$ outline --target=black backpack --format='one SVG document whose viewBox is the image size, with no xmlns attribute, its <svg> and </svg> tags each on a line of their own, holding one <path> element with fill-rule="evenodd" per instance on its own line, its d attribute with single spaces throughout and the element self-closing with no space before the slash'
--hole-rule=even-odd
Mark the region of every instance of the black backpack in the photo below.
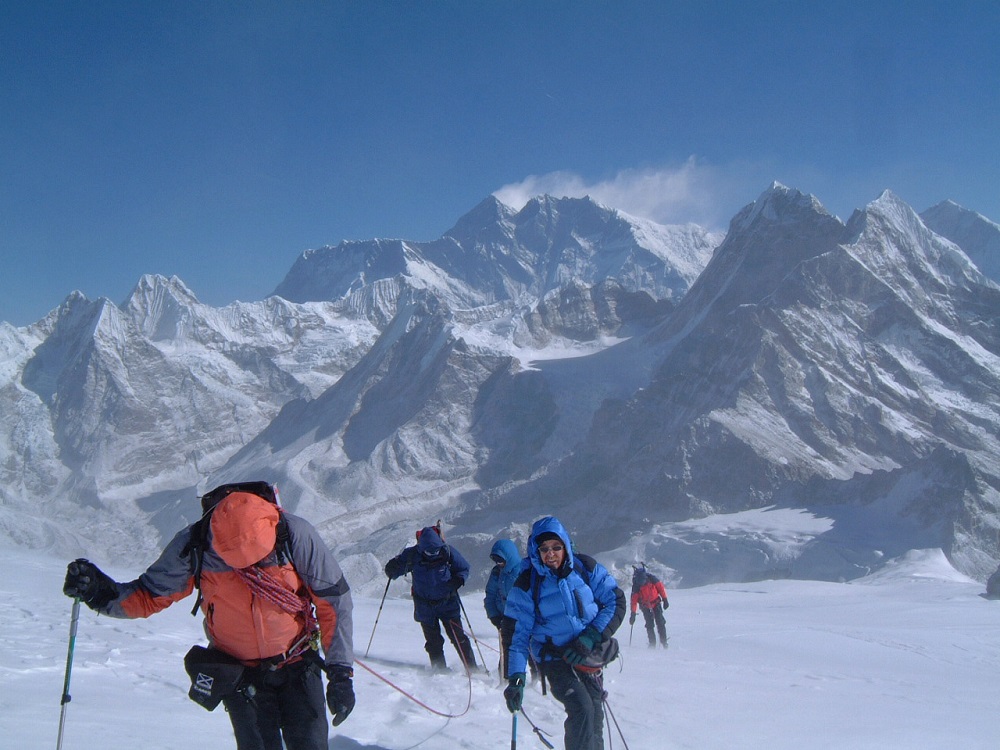
<svg viewBox="0 0 1000 750">
<path fill-rule="evenodd" d="M 192 525 L 190 539 L 180 553 L 182 557 L 190 555 L 195 586 L 199 591 L 191 614 L 195 615 L 203 599 L 201 591 L 201 576 L 204 551 L 208 544 L 208 536 L 212 512 L 225 497 L 235 492 L 251 493 L 281 508 L 277 487 L 265 481 L 249 481 L 221 485 L 201 496 L 202 517 Z M 279 520 L 276 529 L 276 540 L 275 551 L 279 564 L 292 561 L 290 541 L 291 539 L 287 521 L 283 514 L 279 514 Z"/>
<path fill-rule="evenodd" d="M 643 586 L 648 583 L 654 585 L 659 582 L 659 579 L 645 568 L 644 564 L 637 566 L 633 574 L 632 581 L 632 588 L 631 593 L 634 594 Z"/>
</svg>

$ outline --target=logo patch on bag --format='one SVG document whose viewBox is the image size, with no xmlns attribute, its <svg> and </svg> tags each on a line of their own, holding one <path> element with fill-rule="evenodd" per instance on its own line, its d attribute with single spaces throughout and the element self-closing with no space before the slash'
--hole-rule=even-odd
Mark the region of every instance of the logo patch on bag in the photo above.
<svg viewBox="0 0 1000 750">
<path fill-rule="evenodd" d="M 206 695 L 211 695 L 214 682 L 214 678 L 212 676 L 199 672 L 195 677 L 193 682 L 192 689 Z"/>
</svg>

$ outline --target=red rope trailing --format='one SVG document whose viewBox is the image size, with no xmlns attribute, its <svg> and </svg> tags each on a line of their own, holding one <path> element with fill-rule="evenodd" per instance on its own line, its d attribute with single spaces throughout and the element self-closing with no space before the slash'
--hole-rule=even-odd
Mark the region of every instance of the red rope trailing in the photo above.
<svg viewBox="0 0 1000 750">
<path fill-rule="evenodd" d="M 360 659 L 355 658 L 355 663 L 412 701 L 426 710 L 436 715 L 446 718 L 458 718 L 465 715 L 469 710 L 471 706 L 472 690 L 472 684 L 471 675 L 467 668 L 466 671 L 469 685 L 467 704 L 464 710 L 458 714 L 449 713 L 437 710 L 423 702 L 376 671 Z"/>
</svg>

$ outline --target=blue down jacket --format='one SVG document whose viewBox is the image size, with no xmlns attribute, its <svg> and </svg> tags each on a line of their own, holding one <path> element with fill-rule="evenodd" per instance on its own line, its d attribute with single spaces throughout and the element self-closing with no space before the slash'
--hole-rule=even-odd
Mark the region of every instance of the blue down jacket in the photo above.
<svg viewBox="0 0 1000 750">
<path fill-rule="evenodd" d="M 508 539 L 499 539 L 494 543 L 490 554 L 491 558 L 495 556 L 505 560 L 505 565 L 501 567 L 495 566 L 491 572 L 485 587 L 484 607 L 488 618 L 492 620 L 503 615 L 508 594 L 520 571 L 521 559 L 517 547 L 514 542 Z"/>
<path fill-rule="evenodd" d="M 562 524 L 552 516 L 535 521 L 528 543 L 528 556 L 522 563 L 518 577 L 508 595 L 504 614 L 514 620 L 515 628 L 510 651 L 509 674 L 526 671 L 529 650 L 536 662 L 559 658 L 543 646 L 563 647 L 573 641 L 590 625 L 606 639 L 612 635 L 624 619 L 626 606 L 624 594 L 606 568 L 589 557 L 573 554 L 569 536 Z M 537 537 L 547 531 L 557 534 L 566 548 L 566 559 L 558 571 L 552 571 L 542 563 L 538 550 Z"/>
<path fill-rule="evenodd" d="M 411 591 L 414 602 L 414 619 L 419 622 L 432 622 L 438 619 L 457 619 L 460 614 L 460 604 L 457 594 L 458 588 L 464 584 L 469 574 L 469 564 L 459 552 L 449 545 L 445 544 L 433 527 L 427 527 L 421 530 L 417 545 L 405 549 L 385 565 L 385 572 L 389 578 L 394 579 L 412 572 L 412 586 Z"/>
</svg>

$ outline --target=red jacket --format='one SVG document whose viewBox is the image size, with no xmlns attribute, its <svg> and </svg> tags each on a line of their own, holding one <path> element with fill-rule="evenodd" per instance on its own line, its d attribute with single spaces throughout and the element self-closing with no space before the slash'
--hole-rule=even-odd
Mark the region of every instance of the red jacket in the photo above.
<svg viewBox="0 0 1000 750">
<path fill-rule="evenodd" d="M 637 606 L 642 606 L 643 609 L 651 609 L 659 605 L 660 601 L 667 602 L 667 595 L 663 583 L 656 579 L 647 579 L 647 582 L 642 585 L 638 590 L 633 589 L 631 597 L 631 613 L 637 612 Z"/>
</svg>

